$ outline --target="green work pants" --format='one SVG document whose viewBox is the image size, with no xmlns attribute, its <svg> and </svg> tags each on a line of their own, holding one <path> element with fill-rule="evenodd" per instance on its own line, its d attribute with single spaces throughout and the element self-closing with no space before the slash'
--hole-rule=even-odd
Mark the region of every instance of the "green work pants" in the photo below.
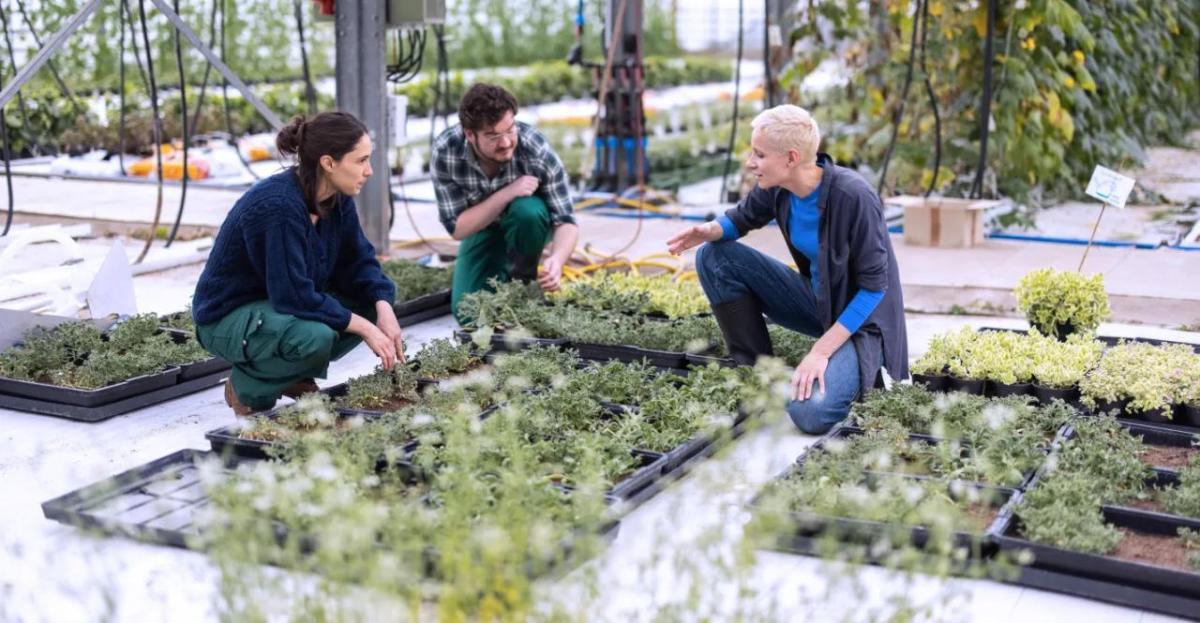
<svg viewBox="0 0 1200 623">
<path fill-rule="evenodd" d="M 233 310 L 217 322 L 196 327 L 197 339 L 206 350 L 230 362 L 233 366 L 231 377 L 234 390 L 242 403 L 256 410 L 270 409 L 280 397 L 283 390 L 298 380 L 308 378 L 325 378 L 330 361 L 338 359 L 350 351 L 362 341 L 360 337 L 347 333 L 339 333 L 322 322 L 300 319 L 294 316 L 276 312 L 267 300 L 246 303 Z M 373 303 L 365 305 L 334 295 L 348 309 L 374 323 L 377 319 Z"/>
<path fill-rule="evenodd" d="M 495 223 L 463 240 L 459 247 L 454 271 L 451 304 L 452 311 L 461 324 L 465 320 L 458 313 L 459 304 L 465 295 L 485 289 L 489 279 L 494 277 L 502 281 L 508 280 L 513 274 L 514 263 L 532 264 L 535 270 L 534 275 L 522 275 L 526 277 L 536 277 L 536 264 L 550 238 L 552 229 L 549 211 L 543 200 L 533 195 L 517 199 L 509 204 Z"/>
</svg>

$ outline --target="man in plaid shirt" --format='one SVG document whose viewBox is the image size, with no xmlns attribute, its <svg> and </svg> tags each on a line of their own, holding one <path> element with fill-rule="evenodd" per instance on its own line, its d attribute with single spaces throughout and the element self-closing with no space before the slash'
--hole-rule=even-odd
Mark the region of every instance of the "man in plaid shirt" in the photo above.
<svg viewBox="0 0 1200 623">
<path fill-rule="evenodd" d="M 527 124 L 516 121 L 517 103 L 512 94 L 498 86 L 475 83 L 459 102 L 459 125 L 446 129 L 433 143 L 431 169 L 441 222 L 453 239 L 460 241 L 452 288 L 452 309 L 459 320 L 458 305 L 464 295 L 483 289 L 490 278 L 536 280 L 545 291 L 557 290 L 564 267 L 575 247 L 578 236 L 565 168 L 542 134 Z M 549 256 L 537 266 L 548 240 L 551 244 Z"/>
</svg>

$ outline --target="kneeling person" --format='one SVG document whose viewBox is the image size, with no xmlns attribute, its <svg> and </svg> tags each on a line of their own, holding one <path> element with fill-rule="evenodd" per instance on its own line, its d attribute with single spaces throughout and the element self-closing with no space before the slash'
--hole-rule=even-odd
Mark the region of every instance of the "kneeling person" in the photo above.
<svg viewBox="0 0 1200 623">
<path fill-rule="evenodd" d="M 699 280 L 711 303 L 731 356 L 740 363 L 753 364 L 758 355 L 771 355 L 771 344 L 762 314 L 784 327 L 819 339 L 792 376 L 793 399 L 786 409 L 797 427 L 809 434 L 821 434 L 846 417 L 853 399 L 879 383 L 883 367 L 895 379 L 907 378 L 907 339 L 899 271 L 878 195 L 859 174 L 837 165 L 829 155 L 818 152 L 819 128 L 808 112 L 795 106 L 785 105 L 762 111 L 752 123 L 751 152 L 746 165 L 758 182 L 740 204 L 715 221 L 686 229 L 667 242 L 673 255 L 702 244 L 695 257 Z M 764 226 L 775 219 L 798 271 L 736 240 L 750 231 Z"/>
<path fill-rule="evenodd" d="M 529 125 L 515 120 L 517 101 L 502 87 L 475 83 L 463 97 L 458 110 L 460 125 L 446 129 L 435 141 L 431 157 L 431 169 L 441 222 L 453 239 L 461 241 L 455 266 L 452 290 L 452 309 L 459 320 L 458 307 L 464 295 L 484 289 L 490 278 L 536 280 L 545 291 L 557 290 L 563 269 L 575 246 L 579 234 L 572 212 L 567 173 L 561 161 L 542 134 Z M 550 254 L 538 271 L 538 263 L 547 242 L 552 240 Z"/>
</svg>

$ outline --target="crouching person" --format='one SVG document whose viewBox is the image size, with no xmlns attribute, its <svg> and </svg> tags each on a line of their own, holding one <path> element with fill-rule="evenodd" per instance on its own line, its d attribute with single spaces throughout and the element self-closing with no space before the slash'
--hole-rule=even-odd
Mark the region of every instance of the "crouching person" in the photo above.
<svg viewBox="0 0 1200 623">
<path fill-rule="evenodd" d="M 907 339 L 899 272 L 878 196 L 861 175 L 837 165 L 829 155 L 817 151 L 820 140 L 818 125 L 803 108 L 785 105 L 763 111 L 754 119 L 750 155 L 745 167 L 757 178 L 755 188 L 734 208 L 715 221 L 684 230 L 668 241 L 669 252 L 677 254 L 702 244 L 695 257 L 699 280 L 710 302 L 731 356 L 739 363 L 752 364 L 759 356 L 773 353 L 763 314 L 783 327 L 818 338 L 814 347 L 796 368 L 791 379 L 792 399 L 786 408 L 797 427 L 805 433 L 822 434 L 847 416 L 852 402 L 868 389 L 880 385 L 882 367 L 895 379 L 907 378 Z M 798 271 L 736 240 L 775 219 Z"/>
<path fill-rule="evenodd" d="M 325 112 L 308 119 L 297 117 L 276 136 L 279 153 L 296 157 L 296 165 L 258 182 L 239 199 L 224 220 L 196 288 L 192 308 L 198 340 L 210 352 L 234 364 L 225 388 L 225 401 L 239 417 L 272 408 L 281 395 L 292 397 L 317 389 L 315 378 L 327 376 L 328 365 L 364 341 L 388 369 L 403 358 L 402 333 L 392 307 L 396 288 L 383 274 L 374 249 L 362 232 L 353 199 L 372 172 L 369 160 L 373 147 L 366 128 L 356 117 L 344 112 Z"/>
</svg>

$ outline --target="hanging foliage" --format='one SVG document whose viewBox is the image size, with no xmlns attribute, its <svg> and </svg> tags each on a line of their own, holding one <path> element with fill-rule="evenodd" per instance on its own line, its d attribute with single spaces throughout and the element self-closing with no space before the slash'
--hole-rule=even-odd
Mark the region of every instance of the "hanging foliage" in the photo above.
<svg viewBox="0 0 1200 623">
<path fill-rule="evenodd" d="M 1148 145 L 1178 143 L 1199 121 L 1198 24 L 1192 0 L 997 0 L 992 65 L 994 80 L 985 191 L 1036 202 L 1042 196 L 1064 197 L 1080 194 L 1095 164 L 1117 167 L 1139 163 Z M 917 1 L 875 0 L 869 3 L 832 3 L 808 0 L 792 36 L 798 53 L 783 80 L 794 102 L 813 109 L 826 134 L 825 149 L 843 161 L 854 161 L 878 171 L 889 141 L 912 48 L 913 20 L 919 18 Z M 925 38 L 926 69 L 940 114 L 943 156 L 935 181 L 933 167 L 935 120 L 918 63 L 898 131 L 898 139 L 884 186 L 887 192 L 921 193 L 929 186 L 947 195 L 964 195 L 971 187 L 979 155 L 979 115 L 987 18 L 984 0 L 928 0 L 928 31 Z M 803 80 L 826 60 L 845 67 L 846 83 L 822 92 L 800 88 Z"/>
</svg>

